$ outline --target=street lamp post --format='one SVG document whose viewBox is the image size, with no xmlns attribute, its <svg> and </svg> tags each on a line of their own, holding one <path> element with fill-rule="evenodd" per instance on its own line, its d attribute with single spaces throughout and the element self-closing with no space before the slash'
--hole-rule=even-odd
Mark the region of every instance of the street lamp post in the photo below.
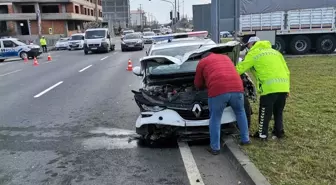
<svg viewBox="0 0 336 185">
<path fill-rule="evenodd" d="M 175 0 L 175 3 L 171 2 L 173 1 L 165 0 L 159 0 L 161 1 L 169 3 L 173 6 L 174 13 L 174 17 L 172 21 L 173 23 L 173 24 L 177 22 L 177 5 L 176 1 L 178 0 Z M 152 0 L 148 0 L 150 1 Z"/>
</svg>

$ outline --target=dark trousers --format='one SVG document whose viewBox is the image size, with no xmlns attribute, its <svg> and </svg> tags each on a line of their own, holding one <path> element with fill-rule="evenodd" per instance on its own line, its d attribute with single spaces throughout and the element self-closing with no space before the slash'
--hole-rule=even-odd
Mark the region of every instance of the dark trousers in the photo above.
<svg viewBox="0 0 336 185">
<path fill-rule="evenodd" d="M 271 93 L 273 94 L 264 95 L 260 97 L 259 114 L 259 137 L 262 138 L 267 138 L 268 136 L 268 131 L 269 123 L 272 117 L 273 114 L 274 118 L 274 125 L 273 134 L 278 137 L 282 137 L 284 133 L 283 124 L 283 111 L 286 103 L 287 93 Z"/>
<path fill-rule="evenodd" d="M 244 97 L 244 106 L 246 114 L 248 124 L 248 128 L 250 128 L 251 122 L 252 109 L 249 101 L 247 96 L 245 94 Z"/>
<path fill-rule="evenodd" d="M 47 46 L 46 45 L 42 45 L 42 49 L 44 53 L 45 52 L 46 54 L 47 50 Z"/>
</svg>

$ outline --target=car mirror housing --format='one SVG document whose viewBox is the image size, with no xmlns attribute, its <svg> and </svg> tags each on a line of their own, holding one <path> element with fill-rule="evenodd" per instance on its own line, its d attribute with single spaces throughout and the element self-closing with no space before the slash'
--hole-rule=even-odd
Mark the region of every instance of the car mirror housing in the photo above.
<svg viewBox="0 0 336 185">
<path fill-rule="evenodd" d="M 133 68 L 133 73 L 137 76 L 142 76 L 141 69 L 139 66 L 137 66 Z"/>
</svg>

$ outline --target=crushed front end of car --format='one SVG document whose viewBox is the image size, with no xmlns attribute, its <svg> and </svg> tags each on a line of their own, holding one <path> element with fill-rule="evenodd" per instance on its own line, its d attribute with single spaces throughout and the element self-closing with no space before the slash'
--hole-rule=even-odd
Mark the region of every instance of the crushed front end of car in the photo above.
<svg viewBox="0 0 336 185">
<path fill-rule="evenodd" d="M 137 91 L 133 91 L 135 101 L 140 109 L 140 114 L 136 122 L 136 132 L 147 139 L 154 140 L 167 137 L 182 137 L 192 139 L 205 138 L 209 137 L 208 124 L 209 126 L 210 112 L 208 106 L 208 101 L 207 90 L 197 90 L 194 86 L 194 79 L 196 68 L 202 54 L 209 51 L 226 54 L 234 61 L 238 61 L 239 51 L 239 43 L 225 44 L 227 45 L 209 46 L 186 54 L 182 57 L 156 56 L 143 57 L 140 61 L 142 67 L 135 67 L 133 71 L 137 76 L 142 76 L 142 87 Z M 224 111 L 221 121 L 222 125 L 222 132 L 231 133 L 235 128 L 231 123 L 235 123 L 236 119 L 235 115 L 231 107 L 227 106 Z M 255 94 L 255 89 L 251 80 L 247 77 L 243 79 L 249 84 L 245 87 L 251 88 L 247 96 L 254 98 Z"/>
</svg>

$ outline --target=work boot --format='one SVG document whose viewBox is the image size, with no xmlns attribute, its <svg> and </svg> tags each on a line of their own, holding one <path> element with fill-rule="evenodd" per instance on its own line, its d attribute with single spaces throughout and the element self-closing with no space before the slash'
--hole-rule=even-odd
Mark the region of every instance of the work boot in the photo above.
<svg viewBox="0 0 336 185">
<path fill-rule="evenodd" d="M 217 155 L 220 154 L 220 150 L 214 150 L 210 147 L 206 147 L 208 148 L 206 150 L 213 155 Z"/>
</svg>

